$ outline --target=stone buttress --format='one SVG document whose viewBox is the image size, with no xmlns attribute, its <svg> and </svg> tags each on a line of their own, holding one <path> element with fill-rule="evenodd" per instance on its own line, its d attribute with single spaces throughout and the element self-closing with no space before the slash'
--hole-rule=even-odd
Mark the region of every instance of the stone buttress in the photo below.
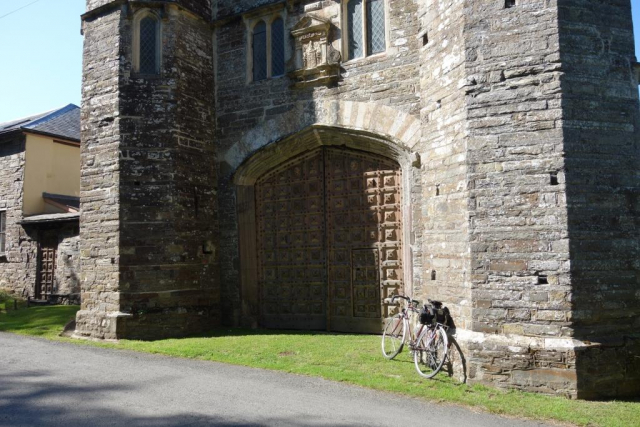
<svg viewBox="0 0 640 427">
<path fill-rule="evenodd" d="M 462 378 L 506 387 L 585 398 L 637 394 L 640 389 L 637 328 L 639 324 L 638 273 L 638 98 L 630 2 L 519 0 L 510 8 L 501 1 L 421 1 L 422 32 L 429 41 L 422 50 L 421 74 L 424 165 L 424 273 L 422 286 L 426 293 L 453 304 L 457 317 L 458 369 Z"/>
<path fill-rule="evenodd" d="M 82 259 L 82 308 L 77 317 L 77 335 L 96 338 L 151 338 L 184 335 L 212 328 L 219 322 L 219 296 L 216 267 L 217 263 L 216 237 L 217 231 L 215 154 L 213 148 L 214 119 L 213 56 L 209 2 L 179 1 L 159 1 L 133 2 L 89 0 L 82 24 L 85 36 L 82 123 L 82 215 L 81 219 Z M 133 64 L 135 22 L 140 11 L 151 11 L 159 21 L 159 71 L 156 76 L 137 73 Z"/>
</svg>

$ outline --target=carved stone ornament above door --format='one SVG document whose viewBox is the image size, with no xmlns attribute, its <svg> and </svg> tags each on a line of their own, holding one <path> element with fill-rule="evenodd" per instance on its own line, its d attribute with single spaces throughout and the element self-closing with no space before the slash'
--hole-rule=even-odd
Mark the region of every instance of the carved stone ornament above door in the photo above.
<svg viewBox="0 0 640 427">
<path fill-rule="evenodd" d="M 295 85 L 309 85 L 328 84 L 338 79 L 340 74 L 341 53 L 333 47 L 329 40 L 332 24 L 327 20 L 310 15 L 301 19 L 293 28 L 291 33 L 295 41 L 295 52 L 289 74 Z"/>
</svg>

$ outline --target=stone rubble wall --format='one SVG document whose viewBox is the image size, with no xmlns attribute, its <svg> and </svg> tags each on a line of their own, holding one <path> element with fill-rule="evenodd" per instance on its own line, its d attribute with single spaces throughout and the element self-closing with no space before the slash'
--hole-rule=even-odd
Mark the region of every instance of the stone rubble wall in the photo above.
<svg viewBox="0 0 640 427">
<path fill-rule="evenodd" d="M 119 189 L 120 175 L 120 103 L 118 92 L 120 85 L 120 76 L 124 71 L 119 59 L 123 51 L 119 37 L 123 11 L 119 9 L 84 22 L 83 84 L 81 122 L 81 184 L 80 251 L 82 306 L 76 317 L 76 333 L 82 336 L 111 339 L 116 339 L 117 314 L 120 310 L 120 270 L 120 193 Z M 88 1 L 88 11 L 97 5 Z"/>
<path fill-rule="evenodd" d="M 63 294 L 79 294 L 81 290 L 80 287 L 80 240 L 77 223 L 56 227 L 55 231 L 58 237 L 57 257 L 56 261 L 55 278 L 56 293 Z"/>
<path fill-rule="evenodd" d="M 571 336 L 570 323 L 571 295 L 564 175 L 562 114 L 560 80 L 562 75 L 559 53 L 557 10 L 554 1 L 523 1 L 508 10 L 500 2 L 468 1 L 465 10 L 467 34 L 467 98 L 469 137 L 470 232 L 473 275 L 473 330 L 478 332 L 515 334 L 537 336 Z M 557 185 L 551 184 L 554 173 L 557 177 Z"/>
<path fill-rule="evenodd" d="M 94 265 L 88 269 L 82 312 L 78 316 L 78 334 L 102 338 L 146 338 L 187 335 L 213 328 L 219 321 L 219 294 L 217 282 L 217 199 L 214 142 L 212 38 L 209 23 L 200 16 L 165 2 L 149 2 L 150 6 L 163 5 L 162 34 L 162 69 L 159 77 L 138 76 L 132 70 L 133 17 L 140 5 L 124 5 L 118 9 L 111 9 L 85 22 L 85 106 L 83 125 L 95 130 L 83 139 L 85 153 L 92 149 L 103 155 L 99 161 L 83 156 L 83 178 L 95 170 L 96 175 L 83 181 L 83 190 L 94 194 L 95 205 L 82 210 L 88 229 L 82 239 L 83 247 L 117 251 L 109 258 L 96 252 L 96 262 L 107 261 L 105 267 Z M 106 213 L 114 234 L 94 234 L 89 225 L 102 226 Z M 105 174 L 104 164 L 113 165 L 113 173 Z M 84 255 L 89 263 L 93 254 L 90 250 Z"/>
<path fill-rule="evenodd" d="M 560 44 L 560 60 L 562 64 L 563 123 L 567 214 L 571 281 L 571 324 L 574 339 L 600 344 L 577 354 L 579 397 L 640 395 L 640 270 L 640 179 L 640 110 L 638 106 L 638 82 L 634 72 L 635 52 L 630 1 L 593 2 L 581 0 L 559 0 Z"/>
<path fill-rule="evenodd" d="M 637 186 L 637 129 L 638 103 L 637 84 L 632 75 L 633 52 L 629 4 L 625 2 L 604 5 L 587 2 L 522 2 L 510 11 L 493 2 L 472 1 L 466 6 L 468 139 L 473 302 L 473 334 L 484 333 L 481 339 L 469 340 L 469 331 L 460 331 L 458 341 L 464 357 L 467 379 L 507 387 L 583 398 L 638 394 L 637 336 L 632 325 L 638 321 L 637 274 L 637 229 L 633 227 Z M 546 336 L 553 343 L 566 337 L 571 340 L 568 345 L 539 346 L 536 341 Z M 604 16 L 617 16 L 617 20 L 603 22 Z"/>
<path fill-rule="evenodd" d="M 5 257 L 0 256 L 0 288 L 24 297 L 29 295 L 33 296 L 36 280 L 37 248 L 37 235 L 26 230 L 19 223 L 23 218 L 22 210 L 26 137 L 21 133 L 6 136 L 0 139 L 0 198 L 0 211 L 6 211 L 6 240 Z"/>
<path fill-rule="evenodd" d="M 414 218 L 413 231 L 421 256 L 414 270 L 415 296 L 422 300 L 431 299 L 442 301 L 448 306 L 458 328 L 470 329 L 472 304 L 469 273 L 470 269 L 470 254 L 468 234 L 468 220 L 469 212 L 467 173 L 467 135 L 465 85 L 465 35 L 464 2 L 459 0 L 421 1 L 419 11 L 421 35 L 419 39 L 422 140 L 417 150 L 421 160 L 420 178 L 411 192 L 422 195 L 414 204 Z"/>
<path fill-rule="evenodd" d="M 133 314 L 125 320 L 124 331 L 125 336 L 145 337 L 186 335 L 213 328 L 219 321 L 219 294 L 217 278 L 217 198 L 214 143 L 213 53 L 211 31 L 207 21 L 172 6 L 162 22 L 163 48 L 161 78 L 152 79 L 137 76 L 131 71 L 132 21 L 125 18 L 122 28 L 126 76 L 122 81 L 119 94 L 121 100 L 120 109 L 122 114 L 120 151 L 121 155 L 120 205 L 121 227 L 121 311 Z"/>
</svg>

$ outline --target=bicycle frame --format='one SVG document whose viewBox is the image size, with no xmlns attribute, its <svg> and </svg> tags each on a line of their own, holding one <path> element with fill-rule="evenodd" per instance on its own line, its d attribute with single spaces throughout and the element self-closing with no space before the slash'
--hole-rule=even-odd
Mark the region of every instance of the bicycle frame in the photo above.
<svg viewBox="0 0 640 427">
<path fill-rule="evenodd" d="M 406 305 L 401 311 L 403 322 L 408 333 L 408 337 L 405 338 L 405 342 L 407 342 L 411 350 L 412 350 L 425 325 L 420 324 L 419 330 L 415 333 L 416 328 L 414 326 L 412 321 L 412 317 L 419 315 L 419 310 L 415 307 L 413 303 L 405 300 Z"/>
</svg>

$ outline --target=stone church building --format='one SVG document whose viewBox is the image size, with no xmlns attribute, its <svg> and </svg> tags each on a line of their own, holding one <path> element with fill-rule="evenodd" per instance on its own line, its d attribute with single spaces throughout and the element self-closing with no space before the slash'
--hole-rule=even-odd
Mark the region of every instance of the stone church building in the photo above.
<svg viewBox="0 0 640 427">
<path fill-rule="evenodd" d="M 88 0 L 82 23 L 85 40 L 82 114 L 81 253 L 82 308 L 77 317 L 76 335 L 102 339 L 152 339 L 204 332 L 219 325 L 346 332 L 380 333 L 383 320 L 398 311 L 383 300 L 396 293 L 444 301 L 456 323 L 451 357 L 456 375 L 469 381 L 577 397 L 634 395 L 640 392 L 639 123 L 638 83 L 630 0 L 170 0 L 164 1 Z"/>
</svg>

